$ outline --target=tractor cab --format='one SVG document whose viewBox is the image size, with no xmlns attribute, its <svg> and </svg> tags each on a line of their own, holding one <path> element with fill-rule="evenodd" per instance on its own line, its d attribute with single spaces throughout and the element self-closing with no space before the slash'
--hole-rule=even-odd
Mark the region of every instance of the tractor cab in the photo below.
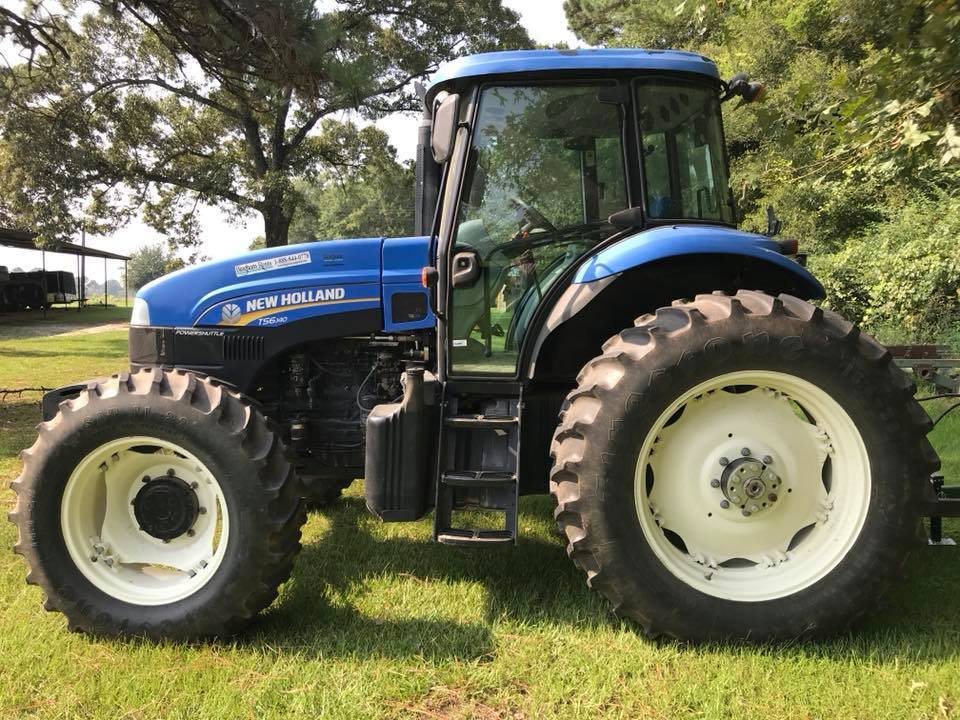
<svg viewBox="0 0 960 720">
<path fill-rule="evenodd" d="M 727 84 L 721 82 L 715 64 L 696 54 L 676 51 L 588 50 L 497 53 L 467 57 L 444 68 L 425 96 L 431 144 L 420 152 L 419 178 L 422 232 L 436 235 L 436 261 L 449 265 L 449 272 L 438 272 L 437 298 L 447 312 L 443 341 L 444 374 L 451 376 L 517 376 L 521 348 L 539 306 L 566 271 L 593 248 L 629 230 L 676 223 L 697 223 L 733 227 L 736 219 L 730 192 L 720 106 Z M 440 210 L 435 216 L 428 211 L 440 195 Z"/>
<path fill-rule="evenodd" d="M 440 387 L 437 411 L 401 403 L 378 406 L 368 421 L 366 479 L 368 506 L 382 519 L 413 518 L 435 504 L 435 538 L 449 544 L 515 543 L 517 496 L 545 490 L 552 423 L 580 366 L 591 357 L 610 334 L 633 319 L 643 291 L 627 279 L 593 306 L 607 316 L 603 322 L 568 323 L 573 341 L 559 341 L 553 331 L 582 310 L 621 273 L 606 265 L 600 248 L 610 247 L 657 227 L 700 226 L 707 234 L 733 231 L 735 225 L 721 117 L 721 98 L 754 91 L 742 77 L 733 85 L 721 81 L 715 64 L 699 55 L 679 51 L 591 50 L 492 53 L 464 58 L 442 68 L 425 94 L 418 158 L 418 231 L 429 238 L 431 267 L 424 270 L 437 323 L 435 364 L 426 372 Z M 505 513 L 502 527 L 456 527 L 455 511 L 468 507 Z M 389 501 L 387 488 L 410 488 L 413 505 Z M 422 449 L 399 462 L 390 461 L 389 448 L 418 446 Z M 547 370 L 535 378 L 532 369 L 541 350 Z M 420 382 L 422 374 L 407 373 L 407 387 Z M 592 267 L 592 283 L 576 275 Z M 656 245 L 663 248 L 671 238 L 658 238 Z M 703 286 L 715 289 L 713 276 Z"/>
</svg>

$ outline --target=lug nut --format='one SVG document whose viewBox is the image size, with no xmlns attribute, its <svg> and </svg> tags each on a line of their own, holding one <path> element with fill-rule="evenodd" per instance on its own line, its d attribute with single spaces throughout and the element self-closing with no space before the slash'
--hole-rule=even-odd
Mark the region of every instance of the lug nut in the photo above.
<svg viewBox="0 0 960 720">
<path fill-rule="evenodd" d="M 744 517 L 748 517 L 751 515 L 751 511 L 746 509 L 743 509 L 741 512 Z"/>
<path fill-rule="evenodd" d="M 191 489 L 197 489 L 199 486 L 199 484 L 195 481 L 190 484 Z"/>
<path fill-rule="evenodd" d="M 720 507 L 723 509 L 727 509 L 730 505 L 729 501 L 723 499 L 720 503 Z"/>
<path fill-rule="evenodd" d="M 719 460 L 719 464 L 722 466 L 725 466 L 729 464 L 729 460 L 725 457 L 721 457 Z"/>
<path fill-rule="evenodd" d="M 746 447 L 745 447 L 741 449 L 741 455 L 745 457 L 749 456 L 751 453 L 750 454 L 750 449 Z"/>
<path fill-rule="evenodd" d="M 778 496 L 774 493 L 770 493 L 768 496 L 768 500 L 771 502 L 776 502 L 778 498 Z"/>
<path fill-rule="evenodd" d="M 173 476 L 175 475 L 175 471 L 173 468 L 169 468 L 166 472 L 167 475 L 172 477 Z"/>
<path fill-rule="evenodd" d="M 712 479 L 710 483 L 711 487 L 715 488 L 719 488 L 720 486 L 720 480 L 718 479 Z"/>
<path fill-rule="evenodd" d="M 767 455 L 763 456 L 762 461 L 765 465 L 769 465 L 773 463 L 773 459 L 770 455 Z"/>
<path fill-rule="evenodd" d="M 196 536 L 195 535 L 195 531 L 192 529 L 188 529 L 186 534 L 190 537 Z"/>
<path fill-rule="evenodd" d="M 207 510 L 205 507 L 200 507 L 198 510 L 199 514 L 206 514 Z"/>
<path fill-rule="evenodd" d="M 757 512 L 759 511 L 759 507 L 756 505 L 751 505 L 749 509 L 750 509 L 751 512 Z"/>
<path fill-rule="evenodd" d="M 151 479 L 150 477 L 145 475 L 142 479 L 141 482 L 144 483 L 149 483 Z"/>
</svg>

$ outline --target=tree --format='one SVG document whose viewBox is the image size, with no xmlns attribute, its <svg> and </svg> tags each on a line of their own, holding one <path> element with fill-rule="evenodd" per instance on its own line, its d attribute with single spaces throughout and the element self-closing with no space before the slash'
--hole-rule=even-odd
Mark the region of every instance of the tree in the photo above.
<svg viewBox="0 0 960 720">
<path fill-rule="evenodd" d="M 132 253 L 127 264 L 127 271 L 126 284 L 133 289 L 138 289 L 150 282 L 166 274 L 184 266 L 183 260 L 166 251 L 161 244 L 141 246 Z"/>
<path fill-rule="evenodd" d="M 50 59 L 66 58 L 66 50 L 58 37 L 68 30 L 66 24 L 61 16 L 46 10 L 42 1 L 35 1 L 27 5 L 23 14 L 6 7 L 0 7 L 0 39 L 9 39 L 21 50 L 26 51 L 26 64 L 31 67 L 38 52 L 42 52 Z"/>
<path fill-rule="evenodd" d="M 356 134 L 339 119 L 348 111 L 369 119 L 418 106 L 410 83 L 433 72 L 440 62 L 468 52 L 531 44 L 515 13 L 496 0 L 341 0 L 332 10 L 320 11 L 311 0 L 100 1 L 101 9 L 75 21 L 76 31 L 62 40 L 70 60 L 31 73 L 21 65 L 1 72 L 9 106 L 0 123 L 0 220 L 35 228 L 45 241 L 68 236 L 83 222 L 101 232 L 125 221 L 140 208 L 146 222 L 159 231 L 187 242 L 197 237 L 195 210 L 199 203 L 220 206 L 237 215 L 254 211 L 262 216 L 267 246 L 284 244 L 302 198 L 293 179 L 313 180 L 359 167 L 368 149 L 343 139 Z"/>
<path fill-rule="evenodd" d="M 367 148 L 365 160 L 356 167 L 324 174 L 313 183 L 299 182 L 298 191 L 303 199 L 302 209 L 290 228 L 290 242 L 298 242 L 342 238 L 380 236 L 396 237 L 413 235 L 414 229 L 414 211 L 415 195 L 413 166 L 397 162 L 395 149 L 388 144 L 386 134 L 375 127 L 345 126 L 345 140 Z"/>
<path fill-rule="evenodd" d="M 896 193 L 908 188 L 927 193 L 956 187 L 960 156 L 960 18 L 953 3 L 931 0 L 745 0 L 722 4 L 713 0 L 653 0 L 643 4 L 596 0 L 568 0 L 565 4 L 571 26 L 592 42 L 626 46 L 683 47 L 713 57 L 727 76 L 742 69 L 767 83 L 765 101 L 741 108 L 725 107 L 736 197 L 753 227 L 761 226 L 766 205 L 772 200 L 782 207 L 791 233 L 799 233 L 827 252 L 849 233 L 881 218 L 884 201 L 897 202 Z"/>
</svg>

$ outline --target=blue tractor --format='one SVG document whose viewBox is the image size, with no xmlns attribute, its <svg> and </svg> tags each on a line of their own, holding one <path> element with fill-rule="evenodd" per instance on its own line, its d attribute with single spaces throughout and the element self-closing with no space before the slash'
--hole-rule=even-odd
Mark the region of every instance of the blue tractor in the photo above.
<svg viewBox="0 0 960 720">
<path fill-rule="evenodd" d="M 648 633 L 690 639 L 772 639 L 836 632 L 869 610 L 905 563 L 931 496 L 930 476 L 939 462 L 926 438 L 930 421 L 913 399 L 914 386 L 882 346 L 836 314 L 812 304 L 825 290 L 797 259 L 795 243 L 738 230 L 721 119 L 721 102 L 753 100 L 763 88 L 740 75 L 724 83 L 713 61 L 681 51 L 583 50 L 504 52 L 465 57 L 443 67 L 425 92 L 417 164 L 417 237 L 340 240 L 267 249 L 178 271 L 141 289 L 130 326 L 130 371 L 55 390 L 45 397 L 38 439 L 25 453 L 13 514 L 29 575 L 72 628 L 96 634 L 182 638 L 233 634 L 273 600 L 294 566 L 307 502 L 327 503 L 362 476 L 368 509 L 385 522 L 414 521 L 432 511 L 436 542 L 484 549 L 518 544 L 518 497 L 550 492 L 568 554 L 591 586 Z"/>
</svg>

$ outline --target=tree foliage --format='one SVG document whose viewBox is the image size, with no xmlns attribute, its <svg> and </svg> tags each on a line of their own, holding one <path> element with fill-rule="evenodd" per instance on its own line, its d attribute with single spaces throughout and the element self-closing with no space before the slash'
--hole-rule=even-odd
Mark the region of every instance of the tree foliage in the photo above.
<svg viewBox="0 0 960 720">
<path fill-rule="evenodd" d="M 428 76 L 443 61 L 465 53 L 530 44 L 514 12 L 503 7 L 500 0 L 341 0 L 334 4 L 300 0 L 99 0 L 96 12 L 81 14 L 89 4 L 74 0 L 64 4 L 73 14 L 72 32 L 61 38 L 68 59 L 37 70 L 20 65 L 0 71 L 7 111 L 0 122 L 0 221 L 35 228 L 46 241 L 71 235 L 81 223 L 101 233 L 119 225 L 137 211 L 158 231 L 188 242 L 197 238 L 196 205 L 217 205 L 235 214 L 260 213 L 267 245 L 283 244 L 303 198 L 295 179 L 324 181 L 331 173 L 347 173 L 362 165 L 369 150 L 343 117 L 352 111 L 367 119 L 417 106 L 410 81 Z"/>
<path fill-rule="evenodd" d="M 411 164 L 397 162 L 395 149 L 389 145 L 386 134 L 374 126 L 360 128 L 348 124 L 340 127 L 344 142 L 364 149 L 363 160 L 353 167 L 335 169 L 322 174 L 313 182 L 297 182 L 297 191 L 303 199 L 301 209 L 290 228 L 290 242 L 295 243 L 329 239 L 385 236 L 399 237 L 412 235 L 414 230 L 415 191 L 414 170 Z"/>
<path fill-rule="evenodd" d="M 955 276 L 949 271 L 932 285 L 916 282 L 910 292 L 894 291 L 894 282 L 908 282 L 924 268 L 935 274 L 956 262 L 943 229 L 956 227 L 960 206 L 948 199 L 960 190 L 960 8 L 953 0 L 658 0 L 627 4 L 612 0 L 567 0 L 565 6 L 572 29 L 589 42 L 611 45 L 685 48 L 715 58 L 726 77 L 743 70 L 768 86 L 762 102 L 740 107 L 728 102 L 725 111 L 734 192 L 748 229 L 763 228 L 765 208 L 772 203 L 785 221 L 785 232 L 798 238 L 827 276 L 832 299 L 854 318 L 876 328 L 902 313 L 912 334 L 931 327 L 932 315 L 920 311 L 918 303 L 954 298 L 940 309 L 957 312 Z M 896 281 L 880 282 L 885 266 Z M 898 249 L 897 232 L 903 234 L 903 249 Z M 871 252 L 878 253 L 874 262 L 867 263 Z"/>
<path fill-rule="evenodd" d="M 132 253 L 127 264 L 127 271 L 126 284 L 132 289 L 138 289 L 152 281 L 184 266 L 183 261 L 160 244 L 141 246 Z"/>
</svg>

